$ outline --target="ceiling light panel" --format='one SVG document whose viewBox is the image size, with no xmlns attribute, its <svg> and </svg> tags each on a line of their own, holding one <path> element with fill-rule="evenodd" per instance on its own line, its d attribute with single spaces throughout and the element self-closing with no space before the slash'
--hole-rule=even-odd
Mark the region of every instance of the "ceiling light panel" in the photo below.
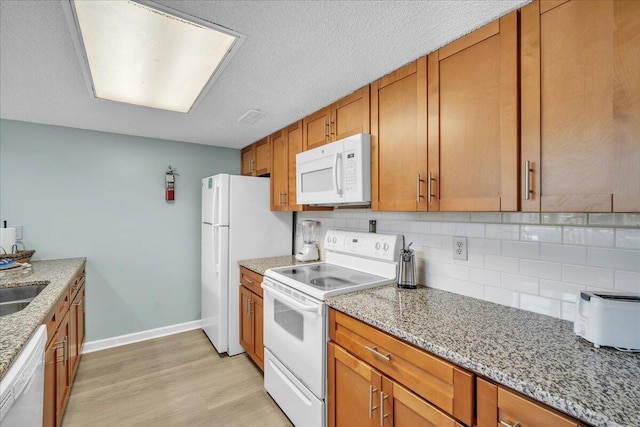
<svg viewBox="0 0 640 427">
<path fill-rule="evenodd" d="M 76 45 L 82 49 L 82 56 L 88 65 L 92 88 L 95 97 L 105 99 L 184 113 L 189 112 L 202 98 L 244 39 L 243 35 L 192 17 L 179 16 L 176 12 L 150 2 L 139 2 L 127 0 L 69 0 L 73 16 L 73 23 L 79 34 Z"/>
</svg>

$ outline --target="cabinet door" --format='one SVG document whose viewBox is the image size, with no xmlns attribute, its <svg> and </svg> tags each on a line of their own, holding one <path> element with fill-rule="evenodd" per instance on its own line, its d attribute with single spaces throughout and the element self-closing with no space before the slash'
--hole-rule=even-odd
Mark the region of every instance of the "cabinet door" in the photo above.
<svg viewBox="0 0 640 427">
<path fill-rule="evenodd" d="M 422 399 L 408 389 L 386 377 L 383 377 L 383 395 L 380 401 L 383 412 L 383 416 L 381 425 L 386 426 L 445 427 L 462 427 L 462 425 L 426 401 Z"/>
<path fill-rule="evenodd" d="M 303 140 L 303 122 L 301 120 L 291 125 L 286 129 L 287 153 L 288 178 L 286 194 L 287 210 L 294 211 L 298 211 L 302 209 L 302 206 L 297 204 L 296 159 L 296 154 L 302 152 Z"/>
<path fill-rule="evenodd" d="M 338 101 L 331 106 L 332 110 L 330 125 L 330 135 L 332 142 L 353 135 L 361 133 L 370 133 L 370 88 L 367 86 L 356 91 L 352 94 Z"/>
<path fill-rule="evenodd" d="M 518 80 L 518 33 L 517 12 L 515 11 L 428 55 L 429 80 L 429 159 L 439 159 L 439 166 L 430 161 L 433 193 L 439 200 L 440 211 L 514 211 L 518 209 Z"/>
<path fill-rule="evenodd" d="M 382 376 L 366 364 L 354 357 L 338 346 L 333 343 L 328 343 L 328 401 L 329 427 L 369 426 L 378 427 L 380 418 L 378 410 L 380 392 L 382 384 Z"/>
<path fill-rule="evenodd" d="M 330 138 L 329 132 L 331 116 L 331 111 L 330 107 L 326 107 L 321 110 L 308 116 L 303 119 L 303 149 L 304 151 L 316 148 L 329 142 Z"/>
<path fill-rule="evenodd" d="M 79 306 L 80 292 L 77 292 L 73 298 L 71 304 L 69 311 L 69 331 L 68 344 L 69 354 L 68 358 L 69 362 L 70 384 L 72 384 L 77 367 L 78 355 L 78 340 L 79 336 L 78 332 L 79 310 Z"/>
<path fill-rule="evenodd" d="M 246 147 L 241 150 L 241 175 L 250 176 L 255 176 L 255 165 L 256 157 L 255 144 Z"/>
<path fill-rule="evenodd" d="M 263 327 L 263 298 L 255 294 L 252 294 L 253 327 L 254 349 L 255 361 L 263 372 L 264 370 L 264 356 Z"/>
<path fill-rule="evenodd" d="M 262 176 L 269 175 L 271 170 L 271 162 L 270 158 L 271 154 L 270 143 L 270 138 L 263 138 L 263 139 L 255 143 L 255 176 Z"/>
<path fill-rule="evenodd" d="M 410 211 L 427 210 L 427 203 L 425 195 L 427 170 L 427 150 L 426 117 L 427 99 L 426 86 L 427 72 L 426 59 L 424 57 L 380 79 L 371 85 L 371 153 L 372 209 L 383 211 Z"/>
<path fill-rule="evenodd" d="M 43 422 L 43 427 L 56 427 L 56 401 L 57 383 L 56 379 L 57 371 L 57 353 L 60 346 L 57 342 L 58 336 L 55 332 L 45 352 L 45 366 L 44 389 Z"/>
<path fill-rule="evenodd" d="M 253 323 L 251 313 L 251 292 L 243 286 L 240 286 L 240 338 L 240 342 L 244 349 L 250 354 L 254 352 L 253 329 Z"/>
<path fill-rule="evenodd" d="M 270 183 L 271 189 L 271 211 L 287 210 L 285 199 L 288 183 L 288 164 L 287 147 L 285 133 L 282 129 L 270 136 L 272 153 L 271 156 L 271 179 Z"/>
<path fill-rule="evenodd" d="M 576 1 L 564 2 L 535 2 L 522 8 L 521 51 L 522 121 L 522 211 L 618 212 L 640 211 L 640 109 L 640 1 Z"/>
<path fill-rule="evenodd" d="M 86 299 L 85 286 L 82 286 L 79 292 L 81 295 L 79 302 L 78 311 L 78 343 L 77 347 L 78 353 L 78 359 L 80 359 L 84 345 L 85 341 L 86 334 L 86 330 L 85 326 L 86 324 L 85 303 Z"/>
<path fill-rule="evenodd" d="M 70 371 L 69 348 L 69 312 L 67 311 L 60 323 L 57 332 L 58 338 L 57 342 L 60 350 L 56 352 L 56 425 L 60 426 L 70 389 Z"/>
</svg>

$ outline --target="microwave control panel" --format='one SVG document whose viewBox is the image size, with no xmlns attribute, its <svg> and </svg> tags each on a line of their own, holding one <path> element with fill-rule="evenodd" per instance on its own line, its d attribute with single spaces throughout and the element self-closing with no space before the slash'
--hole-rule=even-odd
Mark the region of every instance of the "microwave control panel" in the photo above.
<svg viewBox="0 0 640 427">
<path fill-rule="evenodd" d="M 350 193 L 358 188 L 358 162 L 357 155 L 354 149 L 343 153 L 344 165 L 345 192 Z"/>
</svg>

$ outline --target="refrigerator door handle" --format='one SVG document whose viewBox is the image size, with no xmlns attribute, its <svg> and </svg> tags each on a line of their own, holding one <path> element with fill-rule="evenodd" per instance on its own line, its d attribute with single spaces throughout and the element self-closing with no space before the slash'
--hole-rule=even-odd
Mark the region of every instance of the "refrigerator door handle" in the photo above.
<svg viewBox="0 0 640 427">
<path fill-rule="evenodd" d="M 229 227 L 229 225 L 227 224 L 213 224 L 213 227 L 217 228 L 224 227 Z"/>
</svg>

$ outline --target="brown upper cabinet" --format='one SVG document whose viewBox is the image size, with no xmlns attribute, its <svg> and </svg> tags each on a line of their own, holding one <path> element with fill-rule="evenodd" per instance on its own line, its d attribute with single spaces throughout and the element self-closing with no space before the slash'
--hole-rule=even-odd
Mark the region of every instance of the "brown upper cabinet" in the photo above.
<svg viewBox="0 0 640 427">
<path fill-rule="evenodd" d="M 640 1 L 566 1 L 535 1 L 521 10 L 521 127 L 522 137 L 521 178 L 522 186 L 521 205 L 523 211 L 563 212 L 640 212 L 640 71 Z"/>
<path fill-rule="evenodd" d="M 432 194 L 429 198 L 438 200 L 440 211 L 514 211 L 518 209 L 518 38 L 518 13 L 514 11 L 428 55 L 428 126 L 429 174 L 426 179 L 431 183 Z M 431 203 L 430 210 L 436 210 L 436 203 Z"/>
<path fill-rule="evenodd" d="M 269 137 L 265 137 L 259 141 L 246 147 L 241 150 L 241 174 L 248 176 L 267 176 L 270 174 L 271 166 L 271 146 Z"/>
<path fill-rule="evenodd" d="M 370 89 L 368 85 L 342 99 L 310 115 L 303 119 L 303 150 L 309 150 L 334 141 L 356 134 L 370 132 L 370 118 L 369 114 L 370 102 Z"/>
<path fill-rule="evenodd" d="M 427 92 L 426 88 L 427 78 L 427 64 L 425 56 L 385 76 L 371 84 L 371 206 L 373 210 L 386 211 L 425 211 L 428 207 L 425 192 L 428 186 L 425 181 L 427 174 Z"/>
<path fill-rule="evenodd" d="M 296 154 L 302 151 L 302 120 L 301 120 L 271 135 L 272 150 L 271 161 L 271 210 L 278 211 L 294 211 L 301 210 L 301 206 L 296 204 Z"/>
</svg>

